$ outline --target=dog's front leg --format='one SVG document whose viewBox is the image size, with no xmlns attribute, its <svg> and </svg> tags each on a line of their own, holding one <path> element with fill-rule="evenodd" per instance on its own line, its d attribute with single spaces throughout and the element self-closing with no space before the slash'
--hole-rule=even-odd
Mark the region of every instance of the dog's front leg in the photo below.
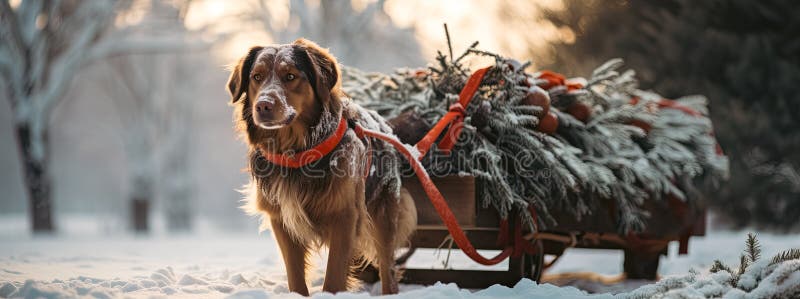
<svg viewBox="0 0 800 299">
<path fill-rule="evenodd" d="M 328 266 L 325 270 L 325 282 L 322 287 L 323 291 L 334 293 L 347 290 L 347 284 L 350 277 L 350 267 L 353 263 L 354 247 L 357 237 L 356 228 L 359 222 L 359 218 L 361 211 L 365 209 L 364 202 L 364 182 L 359 179 L 352 184 L 344 184 L 340 190 L 341 199 L 328 201 L 333 204 L 327 207 L 336 213 L 332 213 L 326 234 L 329 248 L 328 257 Z"/>
<path fill-rule="evenodd" d="M 270 219 L 273 233 L 280 248 L 284 261 L 286 269 L 289 287 L 290 291 L 306 296 L 310 295 L 306 284 L 305 275 L 307 264 L 306 260 L 308 253 L 308 249 L 306 245 L 300 243 L 290 236 L 279 217 L 271 217 Z"/>
<path fill-rule="evenodd" d="M 323 286 L 323 291 L 334 293 L 341 291 L 346 291 L 347 283 L 353 256 L 353 244 L 355 239 L 356 223 L 356 215 L 350 215 L 348 213 L 337 218 L 335 226 L 331 227 L 329 246 L 329 253 L 324 283 Z"/>
</svg>

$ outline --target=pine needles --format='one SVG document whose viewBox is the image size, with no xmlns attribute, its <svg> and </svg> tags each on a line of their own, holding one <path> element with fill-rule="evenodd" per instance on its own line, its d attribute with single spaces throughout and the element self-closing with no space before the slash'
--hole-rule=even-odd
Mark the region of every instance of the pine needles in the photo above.
<svg viewBox="0 0 800 299">
<path fill-rule="evenodd" d="M 751 233 L 748 233 L 745 243 L 746 247 L 744 253 L 740 255 L 740 263 L 736 271 L 733 271 L 732 268 L 726 265 L 719 260 L 715 260 L 710 268 L 709 272 L 714 273 L 721 271 L 725 271 L 731 274 L 730 285 L 734 287 L 738 287 L 747 291 L 752 288 L 739 287 L 739 281 L 751 266 L 759 260 L 761 256 L 761 246 L 755 234 Z M 771 267 L 780 263 L 791 260 L 800 259 L 800 249 L 789 249 L 778 254 L 773 257 L 767 266 Z"/>
<path fill-rule="evenodd" d="M 751 262 L 757 261 L 760 257 L 761 253 L 761 250 L 760 245 L 754 233 L 748 233 L 746 244 L 746 252 Z"/>
<path fill-rule="evenodd" d="M 769 265 L 771 266 L 777 264 L 784 262 L 789 260 L 800 259 L 800 249 L 789 249 L 778 254 L 773 257 Z"/>
<path fill-rule="evenodd" d="M 733 272 L 730 267 L 729 267 L 723 263 L 719 260 L 715 260 L 712 266 L 709 271 L 712 273 L 715 273 L 721 271 L 726 271 L 730 273 L 734 273 Z"/>
</svg>

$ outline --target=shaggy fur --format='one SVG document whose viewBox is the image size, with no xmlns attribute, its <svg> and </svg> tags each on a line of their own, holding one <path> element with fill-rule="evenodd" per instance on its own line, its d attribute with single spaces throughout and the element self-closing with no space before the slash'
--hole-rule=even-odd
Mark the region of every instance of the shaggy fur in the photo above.
<svg viewBox="0 0 800 299">
<path fill-rule="evenodd" d="M 316 162 L 297 169 L 278 166 L 264 159 L 264 152 L 288 154 L 311 148 L 333 134 L 342 116 L 367 128 L 391 133 L 390 127 L 374 112 L 366 110 L 346 99 L 340 88 L 338 65 L 333 56 L 312 42 L 302 39 L 290 44 L 251 48 L 232 71 L 228 85 L 232 98 L 237 126 L 249 147 L 251 182 L 245 187 L 247 212 L 264 216 L 261 228 L 271 227 L 285 262 L 290 290 L 308 296 L 306 281 L 308 252 L 324 245 L 330 248 L 323 290 L 330 292 L 342 291 L 351 286 L 350 267 L 361 261 L 375 264 L 379 268 L 383 293 L 397 293 L 397 285 L 394 264 L 394 250 L 406 243 L 416 224 L 416 211 L 410 196 L 400 185 L 399 168 L 401 164 L 397 152 L 384 142 L 371 139 L 371 152 L 367 147 L 367 140 L 360 140 L 350 128 L 334 151 Z M 372 155 L 372 168 L 368 177 L 364 178 L 366 155 Z"/>
</svg>

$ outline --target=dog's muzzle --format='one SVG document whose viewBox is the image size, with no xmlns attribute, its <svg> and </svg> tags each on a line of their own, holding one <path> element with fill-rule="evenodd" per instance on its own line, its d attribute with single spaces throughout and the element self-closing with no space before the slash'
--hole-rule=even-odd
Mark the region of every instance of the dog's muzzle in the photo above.
<svg viewBox="0 0 800 299">
<path fill-rule="evenodd" d="M 287 125 L 293 121 L 296 115 L 296 111 L 284 102 L 274 97 L 262 97 L 257 101 L 255 103 L 253 109 L 254 122 L 259 126 L 265 129 L 276 129 Z"/>
</svg>

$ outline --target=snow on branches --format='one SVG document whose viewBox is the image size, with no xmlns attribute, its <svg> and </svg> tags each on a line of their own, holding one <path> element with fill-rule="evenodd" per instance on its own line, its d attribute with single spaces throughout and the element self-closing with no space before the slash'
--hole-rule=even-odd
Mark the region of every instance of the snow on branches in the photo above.
<svg viewBox="0 0 800 299">
<path fill-rule="evenodd" d="M 755 235 L 750 233 L 746 241 L 746 248 L 740 259 L 740 265 L 734 269 L 716 259 L 707 274 L 701 274 L 693 269 L 687 275 L 668 277 L 654 284 L 643 286 L 638 289 L 620 296 L 624 298 L 707 298 L 712 297 L 735 298 L 796 298 L 800 293 L 800 249 L 791 249 L 778 254 L 771 259 L 760 259 L 760 247 Z"/>
<path fill-rule="evenodd" d="M 504 218 L 516 210 L 533 229 L 533 219 L 527 211 L 531 206 L 537 210 L 539 226 L 556 224 L 548 211 L 555 209 L 568 212 L 578 218 L 591 213 L 602 201 L 613 201 L 617 209 L 617 225 L 620 232 L 641 231 L 648 213 L 641 208 L 645 200 L 659 200 L 667 195 L 687 202 L 700 196 L 692 184 L 695 178 L 719 179 L 727 177 L 727 158 L 718 151 L 704 97 L 696 96 L 667 101 L 655 93 L 639 90 L 633 71 L 618 72 L 623 63 L 620 59 L 614 59 L 597 68 L 588 79 L 577 78 L 567 79 L 551 71 L 525 72 L 528 64 L 476 49 L 477 42 L 457 58 L 439 53 L 436 65 L 425 69 L 401 69 L 392 74 L 365 73 L 353 68 L 343 68 L 343 88 L 356 101 L 390 119 L 413 119 L 422 123 L 413 129 L 427 131 L 458 99 L 458 95 L 471 72 L 461 63 L 464 58 L 476 55 L 494 57 L 495 65 L 485 76 L 476 95 L 466 108 L 465 126 L 452 153 L 448 156 L 434 150 L 422 161 L 433 175 L 473 175 L 483 192 L 479 194 L 482 205 L 495 207 Z M 536 106 L 526 100 L 538 88 L 546 89 L 549 99 Z M 420 135 L 405 128 L 396 127 L 395 131 L 402 137 Z M 552 122 L 553 129 L 542 128 L 547 122 Z M 403 142 L 414 143 L 418 141 L 406 138 Z"/>
</svg>

